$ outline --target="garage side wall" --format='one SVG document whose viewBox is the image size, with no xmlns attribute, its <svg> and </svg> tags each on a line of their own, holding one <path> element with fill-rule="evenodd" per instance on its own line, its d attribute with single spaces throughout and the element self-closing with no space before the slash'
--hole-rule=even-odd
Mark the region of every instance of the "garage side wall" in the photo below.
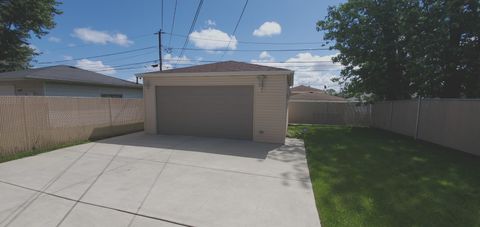
<svg viewBox="0 0 480 227">
<path fill-rule="evenodd" d="M 267 75 L 264 80 L 263 87 L 261 87 L 257 76 L 189 76 L 183 76 L 167 75 L 163 74 L 144 78 L 145 123 L 145 132 L 152 134 L 157 134 L 156 109 L 156 98 L 155 86 L 211 86 L 234 85 L 253 85 L 254 87 L 253 140 L 259 142 L 280 143 L 284 143 L 286 134 L 287 122 L 287 94 L 288 88 L 287 79 L 287 75 Z"/>
</svg>

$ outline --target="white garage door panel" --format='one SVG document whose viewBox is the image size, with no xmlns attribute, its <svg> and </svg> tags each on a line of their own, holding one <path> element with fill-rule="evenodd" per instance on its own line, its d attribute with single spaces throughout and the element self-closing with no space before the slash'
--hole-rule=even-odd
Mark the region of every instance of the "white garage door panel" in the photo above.
<svg viewBox="0 0 480 227">
<path fill-rule="evenodd" d="M 13 85 L 0 85 L 0 96 L 14 96 L 15 94 L 15 89 Z"/>
</svg>

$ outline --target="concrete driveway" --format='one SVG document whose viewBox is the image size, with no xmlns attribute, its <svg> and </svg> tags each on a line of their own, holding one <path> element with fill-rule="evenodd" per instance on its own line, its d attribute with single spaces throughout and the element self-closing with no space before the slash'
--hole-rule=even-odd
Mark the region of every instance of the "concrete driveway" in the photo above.
<svg viewBox="0 0 480 227">
<path fill-rule="evenodd" d="M 164 226 L 320 226 L 306 162 L 303 141 L 289 138 L 284 146 L 235 140 L 178 136 L 150 135 L 136 133 L 95 142 L 61 149 L 35 156 L 0 164 L 0 226 Z"/>
</svg>

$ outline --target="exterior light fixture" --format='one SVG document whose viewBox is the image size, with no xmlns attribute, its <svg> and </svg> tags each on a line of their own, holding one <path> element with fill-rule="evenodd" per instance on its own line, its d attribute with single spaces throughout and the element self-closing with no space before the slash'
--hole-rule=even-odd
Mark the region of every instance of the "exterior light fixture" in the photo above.
<svg viewBox="0 0 480 227">
<path fill-rule="evenodd" d="M 257 76 L 257 77 L 259 85 L 261 91 L 263 91 L 264 83 L 265 78 L 266 80 L 266 76 L 264 75 L 261 75 Z"/>
</svg>

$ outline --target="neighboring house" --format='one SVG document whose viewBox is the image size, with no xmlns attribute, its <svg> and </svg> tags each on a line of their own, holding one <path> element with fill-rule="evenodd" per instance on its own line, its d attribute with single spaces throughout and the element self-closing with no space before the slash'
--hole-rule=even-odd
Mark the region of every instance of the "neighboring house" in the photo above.
<svg viewBox="0 0 480 227">
<path fill-rule="evenodd" d="M 132 82 L 112 77 L 71 66 L 62 65 L 53 66 L 10 72 L 0 73 L 0 96 L 15 96 L 63 96 L 86 97 L 104 97 L 127 98 L 142 98 L 143 94 L 142 85 Z"/>
<path fill-rule="evenodd" d="M 297 86 L 290 89 L 291 94 L 290 97 L 290 102 L 306 102 L 325 101 L 342 102 L 346 102 L 347 100 L 345 98 L 331 95 L 327 94 L 325 91 L 311 87 L 302 85 L 298 86 Z"/>
<path fill-rule="evenodd" d="M 305 93 L 313 93 L 324 92 L 324 91 L 319 89 L 308 86 L 303 85 L 299 85 L 292 88 L 290 90 L 292 94 Z"/>
<path fill-rule="evenodd" d="M 284 143 L 287 129 L 287 117 L 288 91 L 293 82 L 293 71 L 285 69 L 232 61 L 222 62 L 141 74 L 139 76 L 144 78 L 145 128 L 145 132 L 150 133 L 235 138 L 274 143 Z"/>
</svg>

